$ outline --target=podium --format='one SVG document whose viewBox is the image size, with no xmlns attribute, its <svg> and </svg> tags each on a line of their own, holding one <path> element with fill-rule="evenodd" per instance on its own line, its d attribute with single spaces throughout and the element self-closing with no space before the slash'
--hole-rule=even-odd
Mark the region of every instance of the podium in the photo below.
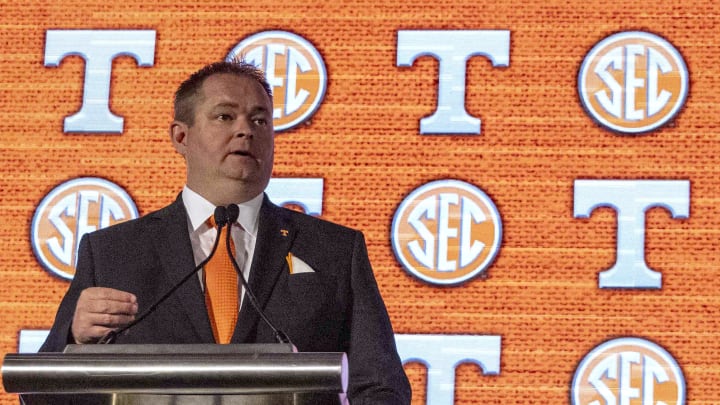
<svg viewBox="0 0 720 405">
<path fill-rule="evenodd" d="M 62 353 L 6 354 L 2 367 L 2 377 L 6 392 L 37 395 L 22 395 L 28 404 L 63 403 L 131 405 L 141 404 L 174 405 L 292 405 L 340 404 L 348 384 L 348 367 L 345 353 L 294 352 L 292 345 L 267 344 L 217 345 L 213 344 L 181 345 L 68 345 Z"/>
</svg>

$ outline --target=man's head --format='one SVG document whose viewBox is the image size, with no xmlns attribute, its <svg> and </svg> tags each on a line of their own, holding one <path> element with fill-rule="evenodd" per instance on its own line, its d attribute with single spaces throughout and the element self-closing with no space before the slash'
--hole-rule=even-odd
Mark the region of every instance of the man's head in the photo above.
<svg viewBox="0 0 720 405">
<path fill-rule="evenodd" d="M 242 62 L 219 62 L 207 66 L 195 73 L 178 88 L 175 100 L 175 119 L 169 128 L 175 150 L 185 158 L 188 186 L 216 205 L 244 202 L 260 194 L 268 184 L 272 171 L 274 147 L 274 133 L 272 123 L 272 99 L 271 92 L 262 72 L 253 66 Z"/>
<path fill-rule="evenodd" d="M 272 102 L 272 91 L 263 71 L 251 64 L 243 61 L 220 61 L 205 66 L 193 74 L 181 84 L 175 92 L 174 105 L 174 120 L 184 122 L 189 125 L 193 125 L 194 121 L 194 107 L 198 100 L 203 83 L 207 78 L 215 74 L 228 73 L 235 74 L 239 76 L 246 77 L 256 80 L 262 87 Z"/>
</svg>

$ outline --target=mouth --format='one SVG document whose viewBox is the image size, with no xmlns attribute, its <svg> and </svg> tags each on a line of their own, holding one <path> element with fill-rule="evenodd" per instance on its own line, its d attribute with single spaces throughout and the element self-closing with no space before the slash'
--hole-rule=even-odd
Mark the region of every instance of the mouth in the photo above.
<svg viewBox="0 0 720 405">
<path fill-rule="evenodd" d="M 233 151 L 229 154 L 233 155 L 238 156 L 250 157 L 252 158 L 254 157 L 250 152 L 243 150 L 235 150 L 237 151 Z"/>
</svg>

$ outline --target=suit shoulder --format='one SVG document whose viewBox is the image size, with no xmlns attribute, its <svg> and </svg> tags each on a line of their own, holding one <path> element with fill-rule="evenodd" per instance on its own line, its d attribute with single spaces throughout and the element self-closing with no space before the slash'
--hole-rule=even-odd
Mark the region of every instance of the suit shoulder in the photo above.
<svg viewBox="0 0 720 405">
<path fill-rule="evenodd" d="M 163 218 L 173 214 L 173 212 L 178 208 L 174 204 L 146 214 L 140 217 L 115 224 L 89 233 L 90 237 L 95 238 L 101 238 L 110 237 L 121 234 L 131 234 L 135 232 L 140 232 L 154 222 L 161 218 Z"/>
<path fill-rule="evenodd" d="M 284 216 L 302 229 L 310 230 L 322 233 L 328 233 L 340 235 L 346 235 L 346 237 L 353 237 L 362 232 L 358 230 L 321 218 L 313 216 L 297 211 L 289 209 L 283 207 L 279 207 Z"/>
</svg>

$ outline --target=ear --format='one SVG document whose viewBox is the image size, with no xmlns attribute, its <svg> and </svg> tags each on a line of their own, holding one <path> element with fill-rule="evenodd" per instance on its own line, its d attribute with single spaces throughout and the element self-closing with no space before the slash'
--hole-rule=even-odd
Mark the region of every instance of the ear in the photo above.
<svg viewBox="0 0 720 405">
<path fill-rule="evenodd" d="M 186 153 L 187 143 L 188 125 L 180 121 L 175 120 L 171 124 L 169 130 L 174 149 L 180 154 L 184 156 Z"/>
</svg>

